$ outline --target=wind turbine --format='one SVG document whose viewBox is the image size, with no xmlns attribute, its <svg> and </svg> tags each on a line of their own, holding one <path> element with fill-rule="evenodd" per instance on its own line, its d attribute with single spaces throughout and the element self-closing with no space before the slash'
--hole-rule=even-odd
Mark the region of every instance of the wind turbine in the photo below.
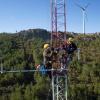
<svg viewBox="0 0 100 100">
<path fill-rule="evenodd" d="M 86 9 L 88 8 L 89 4 L 89 2 L 87 5 L 83 7 L 84 6 L 81 6 L 78 4 L 75 5 L 77 6 L 82 10 L 83 16 L 83 33 L 85 36 L 85 18 L 87 14 L 86 13 Z"/>
</svg>

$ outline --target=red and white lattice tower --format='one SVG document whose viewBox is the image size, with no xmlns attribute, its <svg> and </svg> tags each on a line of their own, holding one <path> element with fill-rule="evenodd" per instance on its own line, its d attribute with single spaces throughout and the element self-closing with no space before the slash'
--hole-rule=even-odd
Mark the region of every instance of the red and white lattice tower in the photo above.
<svg viewBox="0 0 100 100">
<path fill-rule="evenodd" d="M 60 46 L 61 43 L 65 40 L 66 40 L 66 0 L 51 0 L 51 44 L 53 47 Z M 61 69 L 61 75 L 60 73 L 55 75 L 56 74 L 53 74 L 54 73 L 52 69 L 52 72 L 52 100 L 67 100 L 67 70 L 63 73 Z"/>
<path fill-rule="evenodd" d="M 65 1 L 67 0 L 51 0 L 51 44 L 55 43 L 57 46 L 57 42 L 59 45 L 59 42 L 66 40 L 66 2 Z"/>
</svg>

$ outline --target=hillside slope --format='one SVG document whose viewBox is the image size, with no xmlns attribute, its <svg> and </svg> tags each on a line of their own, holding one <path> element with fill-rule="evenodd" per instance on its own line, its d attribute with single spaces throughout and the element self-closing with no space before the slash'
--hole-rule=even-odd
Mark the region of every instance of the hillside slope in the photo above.
<svg viewBox="0 0 100 100">
<path fill-rule="evenodd" d="M 80 61 L 77 60 L 77 52 L 76 52 L 72 62 L 71 63 L 69 67 L 68 78 L 68 96 L 69 100 L 99 100 L 100 98 L 100 37 L 96 35 L 86 35 L 85 37 L 81 35 L 76 35 L 75 38 L 76 43 L 80 49 Z M 21 69 L 35 69 L 34 65 L 42 63 L 42 60 L 43 44 L 48 41 L 50 37 L 50 33 L 45 30 L 27 30 L 29 31 L 24 31 L 14 34 L 0 34 L 0 59 L 2 59 L 3 68 L 6 70 L 9 70 L 14 69 L 12 70 Z M 3 73 L 5 74 L 0 74 L 0 100 L 47 100 L 47 98 L 51 98 L 50 92 L 49 89 L 51 85 L 50 86 L 50 81 L 47 76 L 43 76 L 38 73 Z"/>
</svg>

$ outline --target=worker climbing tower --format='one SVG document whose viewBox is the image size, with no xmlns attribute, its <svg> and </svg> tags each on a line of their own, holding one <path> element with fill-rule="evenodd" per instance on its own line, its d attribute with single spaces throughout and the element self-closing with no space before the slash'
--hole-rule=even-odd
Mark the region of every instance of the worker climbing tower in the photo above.
<svg viewBox="0 0 100 100">
<path fill-rule="evenodd" d="M 66 40 L 66 3 L 65 1 L 67 0 L 51 0 L 51 45 L 54 47 L 60 46 L 61 43 Z M 55 72 L 54 70 L 56 69 L 52 69 L 52 100 L 67 100 L 67 69 L 57 69 Z M 58 72 L 57 73 L 57 74 L 54 73 Z"/>
</svg>

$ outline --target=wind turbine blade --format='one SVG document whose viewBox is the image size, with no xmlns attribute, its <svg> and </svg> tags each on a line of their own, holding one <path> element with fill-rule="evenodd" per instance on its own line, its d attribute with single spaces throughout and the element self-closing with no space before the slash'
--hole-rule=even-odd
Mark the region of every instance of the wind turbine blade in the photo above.
<svg viewBox="0 0 100 100">
<path fill-rule="evenodd" d="M 75 5 L 83 10 L 85 9 L 83 7 L 76 3 L 75 4 Z"/>
<path fill-rule="evenodd" d="M 85 7 L 86 10 L 90 4 L 89 2 Z"/>
</svg>

